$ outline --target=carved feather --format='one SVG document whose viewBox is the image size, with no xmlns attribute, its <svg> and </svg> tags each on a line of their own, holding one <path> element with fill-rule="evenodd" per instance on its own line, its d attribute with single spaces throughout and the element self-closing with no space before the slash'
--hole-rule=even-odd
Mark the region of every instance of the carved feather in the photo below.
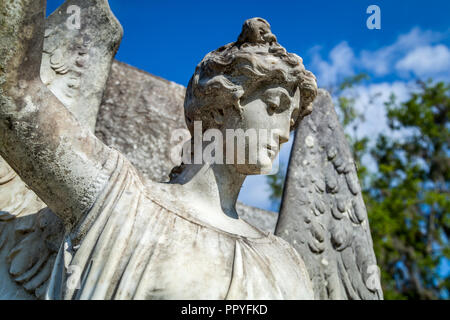
<svg viewBox="0 0 450 320">
<path fill-rule="evenodd" d="M 317 299 L 382 299 L 383 295 L 379 283 L 379 276 L 370 233 L 366 210 L 362 196 L 355 165 L 351 151 L 334 109 L 331 97 L 325 90 L 319 90 L 312 113 L 304 118 L 297 130 L 290 161 L 281 210 L 276 233 L 292 244 L 302 256 L 308 269 L 314 288 Z M 308 176 L 315 177 L 308 181 Z M 310 201 L 303 201 L 306 196 Z"/>
</svg>

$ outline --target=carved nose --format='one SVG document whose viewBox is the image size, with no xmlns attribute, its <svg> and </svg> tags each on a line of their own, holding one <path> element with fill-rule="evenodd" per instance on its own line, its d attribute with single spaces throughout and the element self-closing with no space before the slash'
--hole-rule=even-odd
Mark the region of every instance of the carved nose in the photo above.
<svg viewBox="0 0 450 320">
<path fill-rule="evenodd" d="M 286 134 L 283 134 L 279 136 L 279 143 L 282 144 L 283 144 L 289 141 L 289 134 L 285 135 Z"/>
<path fill-rule="evenodd" d="M 274 131 L 274 139 L 281 145 L 285 143 L 289 140 L 289 133 L 287 133 L 281 130 L 278 129 Z"/>
<path fill-rule="evenodd" d="M 283 144 L 289 141 L 290 135 L 290 118 L 289 118 L 287 126 L 286 124 L 282 127 L 283 129 L 281 130 L 279 140 L 280 138 L 280 144 Z"/>
</svg>

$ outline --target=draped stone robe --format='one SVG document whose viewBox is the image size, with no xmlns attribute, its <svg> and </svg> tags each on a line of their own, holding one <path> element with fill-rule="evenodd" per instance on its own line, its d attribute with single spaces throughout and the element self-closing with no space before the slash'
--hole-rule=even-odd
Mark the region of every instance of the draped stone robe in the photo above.
<svg viewBox="0 0 450 320">
<path fill-rule="evenodd" d="M 105 183 L 105 187 L 89 210 L 67 235 L 57 257 L 47 294 L 47 299 L 313 299 L 314 293 L 304 263 L 297 252 L 285 241 L 271 234 L 259 231 L 260 236 L 251 238 L 223 231 L 195 219 L 186 208 L 181 209 L 175 195 L 165 193 L 161 184 L 143 180 L 128 160 L 116 150 L 111 149 L 109 158 L 95 183 Z"/>
</svg>

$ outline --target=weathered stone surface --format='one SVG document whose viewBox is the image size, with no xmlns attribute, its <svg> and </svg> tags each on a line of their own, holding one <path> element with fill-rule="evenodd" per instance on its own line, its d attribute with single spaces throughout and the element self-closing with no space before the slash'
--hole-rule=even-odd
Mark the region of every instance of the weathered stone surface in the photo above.
<svg viewBox="0 0 450 320">
<path fill-rule="evenodd" d="M 185 88 L 180 85 L 152 75 L 121 62 L 114 61 L 111 70 L 96 123 L 96 135 L 107 144 L 122 152 L 144 176 L 155 181 L 168 181 L 170 170 L 180 163 L 172 163 L 170 156 L 170 139 L 172 130 L 181 129 L 187 129 L 184 116 L 184 102 Z M 239 202 L 236 209 L 244 220 L 265 231 L 274 232 L 278 214 L 274 212 L 251 207 Z"/>
<path fill-rule="evenodd" d="M 118 45 L 117 38 L 122 33 L 120 25 L 114 23 L 108 29 L 91 20 L 81 32 L 65 29 L 66 8 L 72 4 L 88 4 L 93 1 L 68 1 L 49 17 L 46 25 L 47 29 L 41 68 L 41 78 L 51 90 L 83 123 L 91 128 L 95 125 L 102 91 L 104 95 L 96 128 L 97 135 L 108 144 L 123 152 L 146 177 L 158 181 L 167 181 L 169 172 L 175 164 L 170 161 L 168 142 L 171 130 L 178 128 L 186 128 L 183 106 L 185 87 L 154 76 L 117 61 L 113 63 L 107 84 L 104 75 L 108 73 L 108 68 Z M 45 205 L 21 180 L 2 158 L 1 160 L 0 200 L 2 209 L 0 217 L 0 299 L 33 299 L 44 295 L 47 279 L 62 237 L 62 226 L 58 219 Z M 25 256 L 44 265 L 38 275 L 45 281 L 23 288 L 27 281 L 18 284 L 10 274 L 11 263 Z M 237 209 L 244 219 L 261 229 L 273 233 L 277 214 L 238 203 Z M 107 35 L 112 33 L 111 43 L 104 43 L 102 38 L 95 38 L 97 28 Z M 15 259 L 9 257 L 16 244 L 23 244 L 14 251 Z M 16 231 L 23 228 L 24 223 L 29 225 L 25 233 Z M 26 246 L 32 240 L 38 246 Z M 104 17 L 105 11 L 95 17 Z M 113 49 L 107 53 L 104 52 L 105 48 Z M 15 277 L 20 279 L 21 271 Z M 46 247 L 44 241 L 51 246 Z M 82 36 L 83 32 L 88 38 Z"/>
<path fill-rule="evenodd" d="M 122 27 L 111 11 L 107 0 L 68 0 L 47 19 L 41 69 L 41 78 L 44 83 L 67 108 L 76 114 L 80 122 L 94 130 L 96 118 L 105 87 L 111 65 L 111 58 L 117 52 L 123 33 Z M 72 6 L 80 7 L 80 29 L 76 26 L 68 27 L 68 20 L 72 12 L 67 9 Z"/>
<path fill-rule="evenodd" d="M 81 122 L 92 130 L 94 129 L 96 117 L 113 58 L 118 48 L 123 32 L 120 25 L 110 10 L 107 0 L 68 0 L 45 21 L 46 28 L 41 66 L 41 79 L 52 92 L 77 118 Z M 33 299 L 43 297 L 56 255 L 63 238 L 63 226 L 61 222 L 9 166 L 4 159 L 0 159 L 0 299 Z M 80 10 L 81 23 L 79 29 L 68 29 L 66 22 L 70 14 L 66 9 L 75 4 Z"/>
<path fill-rule="evenodd" d="M 168 181 L 171 169 L 180 163 L 172 163 L 170 155 L 171 147 L 170 140 L 172 131 L 181 128 L 186 128 L 183 105 L 185 90 L 183 86 L 177 84 L 152 75 L 120 62 L 114 61 L 111 70 L 102 102 L 97 118 L 95 133 L 102 141 L 122 152 L 140 171 L 146 177 L 156 181 Z"/>
<path fill-rule="evenodd" d="M 0 49 L 1 79 L 5 79 L 0 94 L 1 153 L 34 191 L 62 218 L 69 235 L 64 240 L 54 265 L 47 295 L 49 299 L 77 299 L 228 298 L 232 299 L 293 298 L 314 298 L 313 287 L 302 259 L 295 250 L 280 238 L 260 232 L 237 219 L 234 204 L 245 176 L 270 167 L 279 149 L 279 143 L 259 146 L 257 166 L 244 163 L 228 165 L 206 162 L 187 164 L 170 185 L 140 180 L 134 166 L 121 154 L 106 147 L 72 116 L 47 88 L 39 79 L 40 55 L 35 55 L 44 36 L 44 1 L 23 0 L 14 6 L 0 5 L 0 18 L 7 28 L 25 31 L 11 36 L 0 30 L 0 44 L 12 38 L 7 51 Z M 307 262 L 318 298 L 381 298 L 366 213 L 359 188 L 355 167 L 342 130 L 335 114 L 326 109 L 332 99 L 328 95 L 325 101 L 319 102 L 309 120 L 303 122 L 297 137 L 298 152 L 294 150 L 283 206 L 287 213 L 278 226 L 279 231 L 293 244 Z M 317 94 L 314 76 L 304 69 L 301 59 L 280 46 L 265 19 L 255 18 L 246 21 L 237 41 L 208 54 L 199 65 L 188 87 L 186 101 L 187 123 L 192 132 L 192 120 L 205 120 L 208 128 L 277 129 L 276 135 L 286 141 L 294 124 L 312 111 L 311 104 Z M 13 200 L 2 215 L 0 247 L 5 245 L 4 229 L 14 220 L 14 232 L 21 235 L 7 256 L 10 275 L 29 292 L 41 297 L 53 262 L 49 257 L 54 253 L 51 236 L 59 236 L 59 231 L 52 230 L 55 224 L 44 215 L 20 217 L 29 200 L 18 205 Z M 49 48 L 49 63 L 56 73 L 64 76 L 66 69 L 59 59 L 52 60 L 55 51 Z M 75 271 L 68 266 L 77 267 L 79 277 L 73 284 L 68 275 Z M 54 88 L 76 88 L 76 84 L 62 81 Z M 59 99 L 73 98 L 77 95 L 72 91 Z M 9 170 L 3 178 L 6 184 L 11 179 Z"/>
<path fill-rule="evenodd" d="M 238 212 L 240 217 L 245 220 L 251 224 L 264 231 L 274 233 L 278 218 L 278 213 L 261 209 L 243 204 L 242 202 L 237 202 L 236 207 L 237 212 Z"/>
<path fill-rule="evenodd" d="M 312 114 L 304 118 L 297 131 L 290 160 L 279 221 L 275 232 L 294 246 L 304 259 L 314 286 L 316 299 L 382 299 L 382 293 L 379 281 L 379 271 L 376 264 L 367 216 L 351 151 L 335 112 L 330 94 L 324 90 L 320 90 L 315 101 Z"/>
<path fill-rule="evenodd" d="M 95 299 L 313 299 L 314 292 L 303 261 L 294 248 L 278 237 L 258 230 L 236 217 L 235 204 L 245 176 L 270 169 L 280 147 L 279 135 L 285 142 L 289 137 L 289 132 L 299 115 L 308 109 L 316 94 L 315 78 L 304 70 L 301 58 L 288 52 L 278 43 L 265 19 L 255 18 L 246 21 L 237 42 L 209 53 L 199 65 L 188 88 L 185 101 L 187 120 L 217 116 L 214 121 L 224 131 L 230 128 L 243 130 L 268 128 L 278 130 L 270 135 L 270 140 L 257 145 L 257 164 L 212 162 L 205 158 L 194 164 L 184 161 L 184 169 L 167 184 L 141 180 L 136 169 L 124 155 L 105 145 L 74 117 L 39 78 L 40 59 L 29 59 L 42 49 L 45 1 L 24 0 L 11 7 L 0 3 L 0 19 L 5 25 L 17 23 L 19 29 L 31 30 L 26 37 L 16 35 L 9 48 L 14 54 L 11 70 L 0 72 L 10 86 L 0 86 L 0 125 L 3 141 L 0 145 L 0 152 L 28 186 L 62 219 L 66 233 L 53 266 L 45 298 L 50 299 Z M 12 263 L 10 272 L 18 282 L 29 279 L 29 272 L 42 266 L 24 253 L 16 263 Z M 241 88 L 242 109 L 219 98 L 226 95 L 239 99 L 235 87 Z M 39 250 L 39 242 L 31 238 L 26 246 Z M 0 64 L 11 61 L 0 52 Z M 0 44 L 7 37 L 0 30 Z M 20 230 L 27 231 L 31 225 L 25 223 Z M 18 16 L 18 21 L 6 19 L 10 16 Z M 23 73 L 16 73 L 19 66 L 24 66 Z M 226 82 L 226 86 L 218 86 L 217 80 Z M 201 143 L 202 150 L 208 145 Z"/>
</svg>

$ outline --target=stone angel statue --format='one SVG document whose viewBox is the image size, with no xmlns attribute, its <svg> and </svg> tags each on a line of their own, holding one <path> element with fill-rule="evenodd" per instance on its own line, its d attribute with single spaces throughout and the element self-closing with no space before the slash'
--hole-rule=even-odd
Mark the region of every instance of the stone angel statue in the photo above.
<svg viewBox="0 0 450 320">
<path fill-rule="evenodd" d="M 329 219 L 312 219 L 301 211 L 302 223 L 290 226 L 281 220 L 277 229 L 282 236 L 289 227 L 306 232 L 304 237 L 315 236 L 308 250 L 296 245 L 295 238 L 307 244 L 310 238 L 286 237 L 291 244 L 279 237 L 259 230 L 239 218 L 235 208 L 236 199 L 246 176 L 270 171 L 281 144 L 288 141 L 290 131 L 306 122 L 313 131 L 305 138 L 298 132 L 295 145 L 305 143 L 309 147 L 305 162 L 319 160 L 326 151 L 328 160 L 336 166 L 335 183 L 347 178 L 350 192 L 358 197 L 358 183 L 346 176 L 355 173 L 348 163 L 346 148 L 332 151 L 332 137 L 323 143 L 322 132 L 326 137 L 326 112 L 314 117 L 313 102 L 318 92 L 314 76 L 304 68 L 301 58 L 286 51 L 277 41 L 266 20 L 259 18 L 247 20 L 237 41 L 209 53 L 197 67 L 187 89 L 185 104 L 186 123 L 194 137 L 195 123 L 201 121 L 204 130 L 271 129 L 270 141 L 256 149 L 256 164 L 220 161 L 184 164 L 169 183 L 158 183 L 145 179 L 119 151 L 105 145 L 93 135 L 89 121 L 70 108 L 71 103 L 81 108 L 98 108 L 97 99 L 73 99 L 76 90 L 57 90 L 62 82 L 73 89 L 73 79 L 55 79 L 53 89 L 42 73 L 41 66 L 46 61 L 45 0 L 25 0 L 0 4 L 0 154 L 27 185 L 59 217 L 65 230 L 55 260 L 31 263 L 17 262 L 23 268 L 17 283 L 28 283 L 43 265 L 51 264 L 48 284 L 36 281 L 47 299 L 267 299 L 374 298 L 358 288 L 347 295 L 322 293 L 349 290 L 368 276 L 362 267 L 376 262 L 371 254 L 359 254 L 357 240 L 365 251 L 372 249 L 365 210 L 359 197 L 348 206 L 347 200 L 339 202 L 336 191 L 331 199 L 328 191 L 335 190 L 324 170 L 329 168 L 326 162 L 317 162 L 316 173 L 303 179 L 306 190 L 287 187 L 287 197 L 310 198 L 302 204 L 316 207 L 315 216 L 335 213 L 347 227 L 342 229 L 345 235 L 352 232 L 346 220 L 363 227 L 357 238 L 332 233 L 333 249 L 343 253 L 337 255 L 327 248 Z M 57 53 L 48 61 L 60 75 L 66 72 Z M 34 237 L 18 247 L 40 247 L 43 237 Z M 112 56 L 105 57 L 102 71 L 105 79 Z M 319 188 L 318 196 L 301 195 L 312 188 Z M 324 248 L 319 259 L 313 249 L 321 244 Z M 43 227 L 48 237 L 60 231 Z M 331 264 L 334 268 L 317 267 L 317 262 Z M 27 230 L 27 223 L 16 222 L 23 230 Z M 89 51 L 79 47 L 82 58 Z M 81 66 L 87 61 L 83 58 L 74 64 Z M 323 121 L 323 126 L 316 126 L 313 121 Z M 6 234 L 0 228 L 0 240 Z M 87 77 L 77 83 L 87 83 Z M 379 293 L 369 285 L 369 291 Z M 117 22 L 110 18 L 110 26 Z M 281 217 L 292 214 L 282 212 Z"/>
</svg>

